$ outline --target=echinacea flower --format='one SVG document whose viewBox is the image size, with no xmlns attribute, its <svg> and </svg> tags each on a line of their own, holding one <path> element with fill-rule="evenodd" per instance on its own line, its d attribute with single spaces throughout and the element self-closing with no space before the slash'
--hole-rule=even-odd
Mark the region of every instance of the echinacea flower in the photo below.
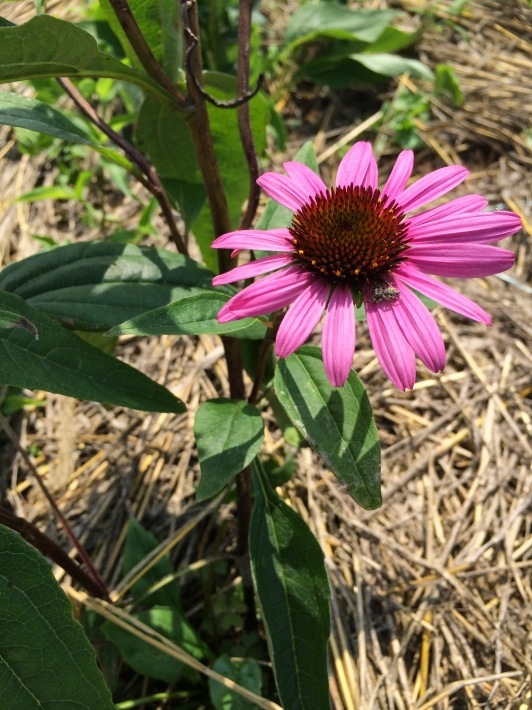
<svg viewBox="0 0 532 710">
<path fill-rule="evenodd" d="M 378 169 L 370 142 L 357 142 L 339 163 L 335 186 L 328 189 L 320 177 L 304 164 L 289 161 L 283 165 L 287 175 L 268 172 L 257 180 L 267 195 L 294 213 L 290 227 L 283 229 L 233 231 L 214 240 L 213 248 L 263 250 L 275 252 L 213 278 L 214 286 L 268 274 L 231 298 L 217 314 L 220 324 L 248 316 L 261 316 L 289 306 L 276 335 L 276 354 L 281 358 L 291 354 L 304 343 L 325 313 L 322 335 L 324 369 L 333 386 L 342 386 L 348 377 L 355 350 L 355 305 L 364 303 L 372 346 L 385 373 L 400 390 L 414 387 L 416 355 L 433 373 L 442 370 L 446 361 L 445 345 L 438 327 L 428 309 L 412 289 L 467 317 L 491 325 L 490 316 L 472 301 L 429 275 L 463 278 L 482 277 L 502 272 L 513 265 L 514 253 L 489 244 L 514 233 L 522 226 L 518 216 L 508 211 L 483 212 L 488 200 L 477 194 L 460 197 L 438 207 L 407 216 L 453 189 L 467 178 L 468 170 L 458 164 L 438 169 L 406 187 L 413 168 L 413 151 L 401 151 L 382 191 L 378 187 Z"/>
</svg>

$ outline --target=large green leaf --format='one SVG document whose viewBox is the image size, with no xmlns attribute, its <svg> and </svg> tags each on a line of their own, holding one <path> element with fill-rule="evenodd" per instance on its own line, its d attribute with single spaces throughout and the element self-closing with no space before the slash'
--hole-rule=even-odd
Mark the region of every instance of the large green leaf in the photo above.
<svg viewBox="0 0 532 710">
<path fill-rule="evenodd" d="M 105 158 L 133 174 L 138 174 L 138 169 L 124 156 L 114 149 L 94 142 L 94 137 L 82 118 L 66 111 L 57 109 L 48 103 L 13 93 L 0 92 L 0 124 L 27 129 L 74 143 L 90 145 Z M 29 192 L 23 196 L 27 198 Z M 53 195 L 49 195 L 50 200 Z"/>
<path fill-rule="evenodd" d="M 356 374 L 351 372 L 345 385 L 341 388 L 333 387 L 326 376 L 318 347 L 305 346 L 289 357 L 279 361 L 275 377 L 275 393 L 294 425 L 317 452 L 355 500 L 366 509 L 374 509 L 382 504 L 380 485 L 380 445 L 370 403 L 364 387 Z"/>
<path fill-rule="evenodd" d="M 90 144 L 92 142 L 88 133 L 83 131 L 68 114 L 43 102 L 13 93 L 0 92 L 0 124 L 19 127 L 35 131 L 61 139 L 78 143 Z M 73 118 L 79 122 L 78 118 Z"/>
<path fill-rule="evenodd" d="M 239 338 L 258 340 L 263 338 L 266 332 L 266 326 L 255 318 L 246 318 L 236 321 L 222 324 L 218 323 L 216 316 L 221 308 L 229 300 L 230 296 L 221 292 L 212 291 L 197 294 L 183 298 L 176 302 L 163 307 L 146 312 L 120 324 L 108 331 L 107 335 L 112 336 L 127 334 L 144 335 L 159 335 L 163 334 L 174 335 L 226 334 Z"/>
<path fill-rule="evenodd" d="M 330 630 L 329 607 L 330 591 L 322 551 L 316 539 L 300 516 L 280 499 L 272 489 L 267 477 L 258 463 L 253 463 L 253 479 L 255 499 L 250 528 L 250 554 L 253 579 L 260 605 L 267 634 L 276 682 L 283 707 L 301 710 L 324 710 L 329 707 L 327 660 L 327 642 Z"/>
<path fill-rule="evenodd" d="M 160 63 L 168 77 L 175 83 L 178 78 L 178 72 L 182 62 L 182 34 L 180 24 L 180 5 L 174 0 L 159 0 L 155 2 L 151 0 L 129 0 L 128 5 L 138 24 L 147 43 L 156 59 Z M 138 59 L 108 0 L 100 0 L 100 5 L 109 24 L 121 43 L 128 57 L 135 65 L 140 66 Z"/>
<path fill-rule="evenodd" d="M 75 708 L 90 710 L 110 710 L 114 707 L 110 693 L 96 664 L 95 654 L 79 623 L 74 620 L 70 603 L 54 578 L 49 563 L 17 534 L 4 526 L 0 526 L 0 674 L 1 706 L 7 710 L 41 710 L 45 708 Z"/>
<path fill-rule="evenodd" d="M 40 311 L 31 307 L 18 296 L 0 291 L 0 310 L 11 312 L 30 322 L 39 333 L 38 340 L 29 332 L 18 328 L 0 329 L 0 383 L 31 389 L 40 389 L 65 395 L 149 411 L 183 412 L 185 408 L 182 402 L 164 388 L 133 368 L 89 345 Z"/>
<path fill-rule="evenodd" d="M 196 162 L 194 148 L 185 121 L 176 119 L 175 115 L 164 106 L 148 97 L 142 106 L 136 132 L 136 143 L 143 151 L 147 152 L 163 178 L 177 181 L 182 191 L 186 185 L 201 185 L 201 176 Z M 236 227 L 240 218 L 243 204 L 249 192 L 249 179 L 246 160 L 241 144 L 236 111 L 219 108 L 208 104 L 208 113 L 217 157 L 227 198 L 232 225 Z M 260 93 L 249 102 L 250 118 L 256 153 L 260 155 L 264 150 L 266 143 L 266 126 L 269 120 L 270 108 L 267 98 Z M 209 208 L 205 206 L 194 223 L 194 232 L 206 264 L 213 270 L 217 270 L 217 256 L 210 247 L 214 237 Z M 217 99 L 226 100 L 236 97 L 236 81 L 234 77 L 213 72 L 204 72 L 205 89 Z"/>
<path fill-rule="evenodd" d="M 132 69 L 110 55 L 100 52 L 93 37 L 87 32 L 69 22 L 47 15 L 40 15 L 19 26 L 13 27 L 0 27 L 0 83 L 47 77 L 107 77 L 133 83 L 167 103 L 172 103 L 172 99 L 166 91 L 145 73 Z"/>
<path fill-rule="evenodd" d="M 76 329 L 105 331 L 144 312 L 161 307 L 191 295 L 212 290 L 211 281 L 213 274 L 200 264 L 179 254 L 163 249 L 106 242 L 81 242 L 50 250 L 11 264 L 0 272 L 0 290 L 8 291 L 22 297 L 31 305 L 63 321 L 65 325 Z"/>
<path fill-rule="evenodd" d="M 291 17 L 287 26 L 285 34 L 285 43 L 291 51 L 301 44 L 314 41 L 321 38 L 327 38 L 347 40 L 357 39 L 369 43 L 376 41 L 388 26 L 391 20 L 398 14 L 394 10 L 369 10 L 351 9 L 330 0 L 320 2 L 308 3 L 299 8 Z"/>
<path fill-rule="evenodd" d="M 418 60 L 406 58 L 392 54 L 364 52 L 355 54 L 347 54 L 336 57 L 321 57 L 304 64 L 300 70 L 300 74 L 319 84 L 327 85 L 334 89 L 338 89 L 358 83 L 375 83 L 381 81 L 385 78 L 408 74 L 416 78 L 433 80 L 434 76 L 431 70 Z"/>
<path fill-rule="evenodd" d="M 187 669 L 185 665 L 164 652 L 145 642 L 125 629 L 107 620 L 101 627 L 105 636 L 118 647 L 124 661 L 140 674 L 162 680 L 168 683 L 176 683 Z M 193 628 L 182 614 L 174 609 L 160 606 L 155 606 L 148 610 L 132 615 L 133 619 L 137 619 L 169 639 L 188 653 L 197 659 L 201 659 L 210 653 Z"/>
<path fill-rule="evenodd" d="M 260 450 L 264 434 L 264 428 L 261 415 L 256 407 L 243 401 L 216 399 L 202 403 L 196 412 L 194 431 L 197 443 L 201 475 L 201 479 L 197 489 L 197 499 L 204 500 L 215 495 L 253 460 Z"/>
</svg>

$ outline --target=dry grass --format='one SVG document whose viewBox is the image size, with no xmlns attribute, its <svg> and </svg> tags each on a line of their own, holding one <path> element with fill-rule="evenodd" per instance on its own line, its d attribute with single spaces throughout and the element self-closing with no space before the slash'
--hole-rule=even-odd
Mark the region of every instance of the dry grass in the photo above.
<svg viewBox="0 0 532 710">
<path fill-rule="evenodd" d="M 530 381 L 530 249 L 522 235 L 508 241 L 519 257 L 508 281 L 495 277 L 459 284 L 462 291 L 481 303 L 494 316 L 491 330 L 439 309 L 435 314 L 446 340 L 449 363 L 444 373 L 435 377 L 421 367 L 419 381 L 412 393 L 397 393 L 380 371 L 363 328 L 358 340 L 356 366 L 371 395 L 383 447 L 384 506 L 369 513 L 357 507 L 309 449 L 298 451 L 298 475 L 279 492 L 306 519 L 324 548 L 333 591 L 333 633 L 331 639 L 331 690 L 335 709 L 528 708 L 531 703 L 532 580 L 532 481 L 530 477 L 531 386 Z M 195 410 L 202 400 L 228 393 L 227 374 L 219 341 L 214 337 L 125 339 L 117 353 L 185 399 L 189 410 L 184 416 L 145 414 L 47 395 L 45 408 L 28 413 L 18 424 L 21 445 L 38 447 L 37 468 L 118 600 L 126 591 L 119 564 L 128 516 L 139 518 L 170 549 L 181 570 L 201 563 L 222 549 L 233 550 L 235 527 L 233 507 L 224 503 L 205 511 L 193 501 L 198 472 L 192 429 Z M 437 23 L 424 35 L 422 50 L 430 62 L 450 62 L 456 67 L 467 99 L 462 110 L 436 105 L 434 122 L 422 128 L 430 146 L 418 156 L 417 170 L 424 173 L 443 160 L 461 161 L 475 168 L 466 189 L 486 193 L 494 205 L 510 205 L 530 224 L 530 204 L 526 189 L 530 153 L 527 148 L 523 61 L 530 51 L 522 30 L 526 14 L 524 2 L 469 2 L 466 13 L 447 25 L 449 2 L 435 5 Z M 44 170 L 38 161 L 15 157 L 9 133 L 3 132 L 0 227 L 0 264 L 35 251 L 32 232 L 58 234 L 58 205 L 12 205 L 12 198 L 31 187 Z M 17 455 L 4 445 L 0 460 L 7 482 L 6 503 L 65 544 L 42 495 Z M 267 432 L 266 450 L 283 458 L 289 448 L 277 433 Z M 79 212 L 62 209 L 63 230 L 79 233 Z M 317 140 L 321 153 L 330 142 L 324 124 Z M 135 220 L 134 205 L 119 206 L 126 218 Z M 420 9 L 421 2 L 405 1 L 394 5 Z M 69 580 L 56 568 L 56 575 L 68 586 Z"/>
</svg>

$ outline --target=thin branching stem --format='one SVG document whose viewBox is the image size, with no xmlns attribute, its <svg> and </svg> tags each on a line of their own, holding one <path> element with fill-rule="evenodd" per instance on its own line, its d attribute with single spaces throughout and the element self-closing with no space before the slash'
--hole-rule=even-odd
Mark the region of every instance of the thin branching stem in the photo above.
<svg viewBox="0 0 532 710">
<path fill-rule="evenodd" d="M 121 148 L 134 165 L 142 172 L 136 173 L 136 177 L 158 202 L 170 232 L 170 236 L 178 251 L 183 254 L 187 255 L 187 248 L 183 237 L 178 229 L 170 202 L 156 170 L 146 157 L 122 136 L 116 132 L 101 118 L 93 107 L 85 99 L 68 78 L 61 78 L 57 80 L 82 113 L 117 146 Z"/>
</svg>

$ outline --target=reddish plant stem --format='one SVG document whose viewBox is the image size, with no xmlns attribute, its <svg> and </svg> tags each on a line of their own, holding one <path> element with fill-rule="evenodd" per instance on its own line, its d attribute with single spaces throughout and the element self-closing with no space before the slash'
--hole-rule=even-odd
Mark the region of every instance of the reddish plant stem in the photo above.
<svg viewBox="0 0 532 710">
<path fill-rule="evenodd" d="M 260 348 L 256 371 L 252 389 L 247 402 L 251 404 L 256 404 L 259 398 L 259 394 L 263 379 L 268 356 L 271 347 L 275 341 L 276 335 L 283 317 L 283 312 L 277 312 L 273 317 L 271 324 L 265 336 Z"/>
<path fill-rule="evenodd" d="M 251 227 L 259 204 L 260 188 L 257 183 L 259 175 L 259 168 L 251 128 L 249 103 L 246 102 L 237 108 L 237 116 L 242 146 L 245 154 L 249 173 L 249 189 L 247 205 L 239 225 L 239 229 L 247 229 Z M 240 0 L 239 9 L 238 54 L 237 83 L 237 94 L 244 95 L 249 91 L 250 43 L 252 8 L 253 4 L 252 0 Z"/>
<path fill-rule="evenodd" d="M 4 430 L 7 436 L 19 453 L 24 461 L 51 507 L 56 517 L 61 524 L 67 536 L 78 553 L 94 583 L 100 589 L 100 596 L 108 599 L 109 593 L 108 588 L 93 564 L 92 561 L 70 526 L 68 522 L 60 510 L 35 466 L 33 462 L 25 450 L 21 445 L 15 432 L 4 415 L 0 413 L 0 424 Z"/>
<path fill-rule="evenodd" d="M 197 80 L 187 76 L 187 88 L 196 105 L 196 112 L 187 119 L 196 152 L 196 156 L 204 182 L 211 211 L 215 237 L 227 232 L 231 231 L 230 217 L 224 188 L 216 157 L 206 104 L 206 100 L 196 85 L 202 74 L 201 51 L 198 43 L 190 57 L 189 66 Z M 247 467 L 236 478 L 237 492 L 238 541 L 237 548 L 242 561 L 247 560 L 242 567 L 243 588 L 247 609 L 246 626 L 251 629 L 256 625 L 253 590 L 249 565 L 248 552 L 249 529 L 252 506 L 250 471 Z M 240 343 L 235 338 L 223 337 L 223 342 L 227 364 L 231 398 L 245 400 L 245 391 L 242 366 Z M 198 42 L 199 30 L 197 8 L 195 0 L 182 0 L 184 15 L 185 39 L 188 49 L 193 43 Z M 218 250 L 220 274 L 232 267 L 228 250 Z"/>
<path fill-rule="evenodd" d="M 60 567 L 76 581 L 90 594 L 96 597 L 111 601 L 104 590 L 56 543 L 29 521 L 17 516 L 7 509 L 0 507 L 0 523 L 18 532 L 27 542 Z"/>
<path fill-rule="evenodd" d="M 173 210 L 165 190 L 155 169 L 142 153 L 113 129 L 100 117 L 92 106 L 84 98 L 68 78 L 61 78 L 57 80 L 82 113 L 117 146 L 122 149 L 129 158 L 139 169 L 143 174 L 136 174 L 137 178 L 157 200 L 169 229 L 171 238 L 179 252 L 186 255 L 188 252 L 183 238 L 174 219 Z"/>
<path fill-rule="evenodd" d="M 192 0 L 181 0 L 182 4 L 185 33 L 185 41 L 187 50 L 194 44 L 194 51 L 190 54 L 189 65 L 190 70 L 187 74 L 187 90 L 195 106 L 195 112 L 186 119 L 194 146 L 196 157 L 203 179 L 212 216 L 215 237 L 225 233 L 231 231 L 231 221 L 224 188 L 216 157 L 205 98 L 198 88 L 198 84 L 201 80 L 203 70 L 199 40 L 199 26 L 196 2 Z M 218 250 L 221 274 L 226 271 L 232 266 L 228 250 Z M 193 80 L 191 74 L 195 76 Z"/>
</svg>

